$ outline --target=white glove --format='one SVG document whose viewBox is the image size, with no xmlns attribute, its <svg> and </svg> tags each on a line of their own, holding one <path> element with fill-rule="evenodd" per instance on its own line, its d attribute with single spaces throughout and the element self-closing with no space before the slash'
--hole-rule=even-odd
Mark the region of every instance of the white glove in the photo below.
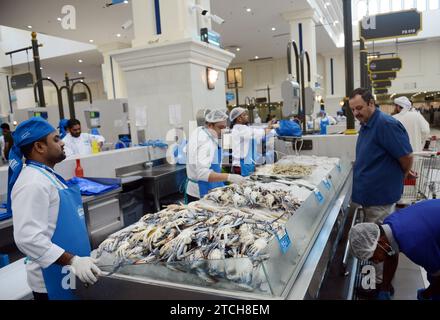
<svg viewBox="0 0 440 320">
<path fill-rule="evenodd" d="M 97 260 L 90 257 L 84 257 L 74 256 L 71 261 L 71 268 L 73 273 L 84 283 L 93 284 L 97 282 L 98 278 L 102 273 L 100 269 L 96 266 Z"/>
<path fill-rule="evenodd" d="M 245 182 L 246 180 L 245 178 L 240 175 L 236 174 L 229 174 L 228 177 L 228 181 L 232 183 L 241 184 Z"/>
</svg>

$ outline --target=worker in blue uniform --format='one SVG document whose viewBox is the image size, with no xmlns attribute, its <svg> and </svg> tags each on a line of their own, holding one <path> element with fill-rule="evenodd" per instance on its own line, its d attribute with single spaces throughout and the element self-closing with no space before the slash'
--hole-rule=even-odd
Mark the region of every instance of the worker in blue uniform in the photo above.
<svg viewBox="0 0 440 320">
<path fill-rule="evenodd" d="M 427 200 L 397 211 L 388 216 L 380 226 L 373 223 L 361 223 L 354 226 L 350 231 L 349 236 L 350 246 L 353 253 L 358 259 L 371 261 L 375 263 L 384 262 L 383 280 L 378 290 L 376 298 L 382 300 L 389 300 L 391 296 L 391 282 L 398 265 L 399 252 L 403 253 L 412 261 L 427 271 L 430 284 L 426 289 L 422 288 L 417 291 L 417 300 L 440 300 L 440 200 Z"/>
</svg>

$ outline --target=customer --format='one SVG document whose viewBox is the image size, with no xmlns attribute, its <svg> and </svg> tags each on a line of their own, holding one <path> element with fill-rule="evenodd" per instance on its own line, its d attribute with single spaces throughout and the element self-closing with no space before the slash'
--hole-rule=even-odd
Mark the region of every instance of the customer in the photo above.
<svg viewBox="0 0 440 320">
<path fill-rule="evenodd" d="M 352 92 L 349 98 L 349 105 L 355 118 L 360 121 L 361 127 L 356 146 L 356 159 L 354 164 L 352 202 L 363 206 L 365 214 L 365 222 L 381 224 L 386 217 L 394 210 L 396 202 L 400 199 L 403 192 L 403 181 L 410 171 L 413 161 L 412 150 L 407 132 L 401 123 L 389 115 L 385 114 L 377 108 L 372 94 L 367 89 L 359 88 Z M 376 269 L 376 283 L 380 284 L 382 280 L 382 270 L 383 264 L 377 264 Z"/>
<path fill-rule="evenodd" d="M 411 146 L 414 152 L 422 152 L 425 144 L 426 139 L 429 137 L 430 131 L 429 123 L 425 120 L 423 116 L 413 108 L 411 101 L 407 97 L 403 96 L 394 100 L 395 110 L 394 118 L 400 121 L 405 128 L 409 136 Z"/>
</svg>

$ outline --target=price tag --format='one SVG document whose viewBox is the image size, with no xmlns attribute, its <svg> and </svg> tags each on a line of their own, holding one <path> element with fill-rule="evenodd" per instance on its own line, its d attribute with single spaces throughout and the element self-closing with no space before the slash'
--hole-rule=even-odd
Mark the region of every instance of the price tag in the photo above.
<svg viewBox="0 0 440 320">
<path fill-rule="evenodd" d="M 279 243 L 282 254 L 286 254 L 286 253 L 291 245 L 291 241 L 289 236 L 285 227 L 283 227 L 278 230 L 276 235 Z"/>
<path fill-rule="evenodd" d="M 339 172 L 343 171 L 342 170 L 340 163 L 337 163 L 336 166 Z"/>
<path fill-rule="evenodd" d="M 319 204 L 323 204 L 324 200 L 324 197 L 321 192 L 317 189 L 314 190 L 315 197 L 317 200 Z"/>
<path fill-rule="evenodd" d="M 323 182 L 325 187 L 326 187 L 327 190 L 330 190 L 332 185 L 330 180 L 326 178 L 324 178 Z"/>
</svg>

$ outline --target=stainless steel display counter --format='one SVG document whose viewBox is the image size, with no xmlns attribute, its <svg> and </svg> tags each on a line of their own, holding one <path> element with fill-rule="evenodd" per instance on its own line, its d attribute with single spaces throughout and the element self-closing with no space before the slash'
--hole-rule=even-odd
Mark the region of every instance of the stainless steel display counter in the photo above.
<svg viewBox="0 0 440 320">
<path fill-rule="evenodd" d="M 144 191 L 147 198 L 152 198 L 154 202 L 155 211 L 160 211 L 161 209 L 160 199 L 169 195 L 179 192 L 180 185 L 183 183 L 186 178 L 186 165 L 179 165 L 163 164 L 156 166 L 150 167 L 145 163 L 141 163 L 132 166 L 116 169 L 116 176 L 123 178 L 134 176 L 141 176 L 144 181 Z"/>
<path fill-rule="evenodd" d="M 352 175 L 352 166 L 350 162 L 343 162 L 333 168 L 327 177 L 328 181 L 323 182 L 317 186 L 316 192 L 320 192 L 321 198 L 313 192 L 289 220 L 285 226 L 293 244 L 285 254 L 280 251 L 278 241 L 274 238 L 268 245 L 269 258 L 259 263 L 257 272 L 262 278 L 259 288 L 253 288 L 243 285 L 226 281 L 207 282 L 196 275 L 188 272 L 177 271 L 169 266 L 159 265 L 138 265 L 124 266 L 114 273 L 101 277 L 97 284 L 87 288 L 80 286 L 77 290 L 78 296 L 83 299 L 244 299 L 308 299 L 317 297 L 320 287 L 338 240 L 337 235 L 343 226 L 351 195 Z M 233 263 L 240 263 L 240 259 L 231 259 Z"/>
<path fill-rule="evenodd" d="M 123 228 L 124 226 L 122 211 L 120 207 L 120 193 L 122 190 L 121 186 L 118 188 L 97 196 L 84 196 L 82 197 L 85 216 L 90 242 L 93 249 L 97 247 L 107 236 Z"/>
</svg>

